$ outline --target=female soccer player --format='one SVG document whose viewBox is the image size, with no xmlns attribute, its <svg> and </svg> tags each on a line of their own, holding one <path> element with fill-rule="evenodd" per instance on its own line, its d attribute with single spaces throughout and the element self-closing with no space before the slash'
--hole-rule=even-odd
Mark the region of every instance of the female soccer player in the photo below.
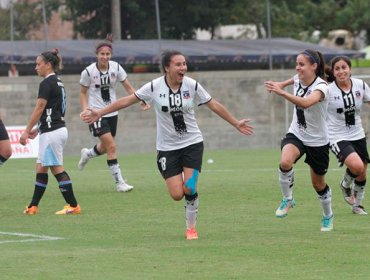
<svg viewBox="0 0 370 280">
<path fill-rule="evenodd" d="M 100 110 L 90 109 L 80 113 L 83 120 L 89 123 L 93 123 L 102 116 L 109 113 L 129 106 L 140 101 L 150 104 L 154 103 L 157 123 L 157 139 L 156 144 L 157 152 L 157 166 L 165 181 L 170 196 L 176 201 L 180 201 L 185 195 L 186 229 L 186 238 L 189 240 L 198 238 L 198 234 L 195 228 L 199 202 L 197 188 L 198 175 L 201 171 L 203 151 L 203 138 L 196 122 L 194 108 L 199 105 L 205 105 L 245 135 L 253 134 L 253 129 L 249 124 L 249 119 L 238 120 L 221 104 L 212 98 L 202 86 L 194 80 L 186 76 L 187 68 L 185 56 L 177 51 L 168 50 L 162 54 L 161 63 L 164 75 L 144 85 L 134 94 L 120 99 L 108 106 Z"/>
<path fill-rule="evenodd" d="M 321 53 L 313 50 L 305 50 L 297 56 L 296 63 L 296 68 L 297 74 L 293 77 L 294 87 L 294 95 L 283 90 L 282 86 L 287 85 L 287 82 L 282 82 L 266 81 L 265 85 L 268 91 L 284 98 L 295 105 L 294 110 L 293 119 L 288 132 L 282 140 L 281 147 L 282 151 L 279 167 L 279 180 L 283 198 L 279 207 L 276 211 L 276 217 L 283 217 L 287 216 L 289 208 L 295 206 L 295 201 L 293 197 L 294 171 L 293 164 L 306 154 L 305 162 L 310 166 L 310 171 L 312 184 L 319 197 L 323 211 L 321 231 L 331 231 L 333 228 L 333 214 L 331 202 L 331 191 L 325 180 L 325 175 L 327 171 L 329 163 L 329 141 L 326 122 L 328 100 L 328 86 L 325 80 L 325 63 Z"/>
<path fill-rule="evenodd" d="M 127 78 L 127 74 L 120 64 L 111 60 L 112 52 L 112 37 L 109 33 L 106 40 L 99 43 L 96 48 L 97 63 L 96 61 L 82 71 L 80 81 L 81 88 L 80 93 L 80 101 L 83 112 L 87 108 L 101 109 L 107 106 L 116 100 L 116 92 L 115 87 L 118 82 L 121 83 L 129 94 L 133 94 L 135 91 Z M 99 141 L 95 146 L 89 149 L 84 147 L 81 151 L 81 158 L 77 166 L 81 171 L 90 159 L 107 153 L 107 163 L 116 185 L 117 192 L 124 192 L 131 191 L 133 187 L 125 182 L 117 159 L 116 145 L 115 140 L 118 118 L 118 112 L 111 112 L 95 122 L 90 124 L 89 128 L 94 137 L 98 137 Z"/>
<path fill-rule="evenodd" d="M 1 118 L 1 114 L 0 117 L 0 166 L 7 161 L 10 157 L 12 153 L 11 145 L 10 144 L 9 137 L 4 124 Z"/>
<path fill-rule="evenodd" d="M 370 91 L 369 87 L 364 81 L 351 77 L 351 62 L 349 58 L 344 56 L 338 56 L 332 59 L 329 74 L 329 81 L 333 81 L 329 86 L 328 123 L 328 128 L 330 144 L 331 149 L 338 159 L 341 166 L 344 164 L 347 167 L 340 185 L 345 201 L 351 205 L 353 214 L 366 215 L 367 213 L 362 205 L 366 183 L 366 175 L 367 165 L 370 159 L 367 148 L 367 143 L 360 115 L 362 104 L 370 102 Z"/>
<path fill-rule="evenodd" d="M 35 69 L 40 77 L 44 78 L 41 82 L 39 88 L 38 96 L 34 110 L 24 131 L 20 138 L 20 143 L 24 146 L 27 142 L 28 138 L 34 139 L 40 133 L 39 144 L 39 149 L 36 167 L 36 181 L 33 196 L 31 201 L 24 211 L 25 214 L 32 215 L 37 214 L 39 202 L 42 198 L 48 183 L 48 170 L 50 169 L 58 182 L 60 191 L 64 198 L 67 204 L 63 209 L 55 213 L 59 215 L 72 214 L 79 214 L 81 210 L 80 206 L 77 202 L 73 192 L 72 181 L 68 174 L 63 167 L 63 150 L 68 137 L 68 132 L 66 127 L 64 118 L 66 109 L 66 93 L 62 82 L 56 74 L 61 67 L 61 58 L 58 54 L 58 49 L 51 51 L 43 52 L 41 55 L 37 56 Z M 37 122 L 39 127 L 34 128 Z"/>
</svg>

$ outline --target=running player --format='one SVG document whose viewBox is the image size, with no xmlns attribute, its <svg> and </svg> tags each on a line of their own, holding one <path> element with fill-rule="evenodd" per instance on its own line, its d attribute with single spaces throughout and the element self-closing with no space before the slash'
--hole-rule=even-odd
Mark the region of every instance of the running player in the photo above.
<svg viewBox="0 0 370 280">
<path fill-rule="evenodd" d="M 328 101 L 328 86 L 325 80 L 325 63 L 321 53 L 313 50 L 305 50 L 297 56 L 296 63 L 296 68 L 297 74 L 293 77 L 294 89 L 294 95 L 283 90 L 282 86 L 289 84 L 289 80 L 285 82 L 266 81 L 265 85 L 268 91 L 284 98 L 295 105 L 294 110 L 293 119 L 288 132 L 282 140 L 281 146 L 282 152 L 279 167 L 279 180 L 283 198 L 279 207 L 276 211 L 276 216 L 281 218 L 287 216 L 289 208 L 296 206 L 293 196 L 294 173 L 293 164 L 306 154 L 305 162 L 310 166 L 311 181 L 321 203 L 323 214 L 321 231 L 331 231 L 333 228 L 333 214 L 331 200 L 331 191 L 325 180 L 325 175 L 327 171 L 329 163 L 329 141 L 326 122 Z"/>
<path fill-rule="evenodd" d="M 121 98 L 103 109 L 98 110 L 92 109 L 86 110 L 80 114 L 84 121 L 92 123 L 104 115 L 129 106 L 140 101 L 155 105 L 157 125 L 157 139 L 156 143 L 157 153 L 157 166 L 165 181 L 170 196 L 176 201 L 181 201 L 185 196 L 186 238 L 189 240 L 198 238 L 198 234 L 195 228 L 199 203 L 197 187 L 198 177 L 201 171 L 203 151 L 203 137 L 196 122 L 194 108 L 199 105 L 205 105 L 245 135 L 253 134 L 253 129 L 249 124 L 249 119 L 237 120 L 224 106 L 210 96 L 208 92 L 196 81 L 186 76 L 187 68 L 185 56 L 177 51 L 165 51 L 162 55 L 161 64 L 164 75 L 146 84 L 133 95 Z"/>
<path fill-rule="evenodd" d="M 4 124 L 1 118 L 1 114 L 0 117 L 0 166 L 7 161 L 10 157 L 12 153 L 11 145 L 10 144 L 9 137 Z"/>
<path fill-rule="evenodd" d="M 340 166 L 344 165 L 347 167 L 340 185 L 345 201 L 351 205 L 353 214 L 366 215 L 367 213 L 362 205 L 366 184 L 366 175 L 367 165 L 370 159 L 367 148 L 367 143 L 360 116 L 362 104 L 370 102 L 370 91 L 369 87 L 364 81 L 351 77 L 351 62 L 349 58 L 344 56 L 337 56 L 331 60 L 331 68 L 329 74 L 329 81 L 333 81 L 329 86 L 328 125 L 329 137 L 331 149 L 338 159 Z"/>
<path fill-rule="evenodd" d="M 116 100 L 116 92 L 115 87 L 118 82 L 121 83 L 129 94 L 133 94 L 135 90 L 127 79 L 127 74 L 120 64 L 114 61 L 110 60 L 112 55 L 112 36 L 108 35 L 106 40 L 99 43 L 96 48 L 97 63 L 96 61 L 83 70 L 81 74 L 80 83 L 81 87 L 80 92 L 80 99 L 81 107 L 83 111 L 88 108 L 102 109 Z M 92 148 L 83 148 L 81 151 L 81 158 L 77 166 L 81 171 L 90 159 L 107 153 L 107 162 L 108 166 L 111 171 L 118 192 L 127 192 L 132 190 L 134 187 L 126 183 L 121 173 L 120 166 L 117 159 L 117 155 L 115 139 L 118 119 L 118 112 L 112 112 L 88 126 L 93 136 L 99 138 L 99 142 Z"/>
<path fill-rule="evenodd" d="M 68 137 L 68 132 L 66 127 L 64 118 L 66 109 L 66 93 L 62 82 L 56 74 L 61 67 L 61 59 L 56 48 L 52 51 L 43 52 L 41 55 L 37 56 L 35 69 L 40 77 L 44 78 L 41 82 L 39 88 L 38 96 L 34 110 L 24 131 L 20 138 L 20 143 L 23 145 L 27 144 L 28 138 L 33 139 L 40 133 L 39 144 L 39 149 L 36 167 L 36 181 L 33 196 L 31 201 L 24 211 L 25 214 L 32 215 L 37 214 L 39 202 L 42 198 L 48 183 L 48 170 L 50 169 L 58 182 L 60 191 L 64 198 L 67 204 L 62 210 L 56 212 L 57 215 L 74 214 L 79 214 L 81 211 L 80 205 L 78 204 L 74 195 L 71 179 L 63 166 L 63 150 Z M 38 122 L 38 128 L 34 127 Z"/>
</svg>

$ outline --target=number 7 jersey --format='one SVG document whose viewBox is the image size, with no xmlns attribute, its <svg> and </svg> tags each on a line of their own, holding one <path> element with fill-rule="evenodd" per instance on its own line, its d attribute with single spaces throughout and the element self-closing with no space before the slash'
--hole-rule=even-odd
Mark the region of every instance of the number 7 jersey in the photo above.
<svg viewBox="0 0 370 280">
<path fill-rule="evenodd" d="M 212 99 L 208 92 L 199 84 L 193 79 L 185 76 L 181 85 L 177 92 L 172 91 L 168 85 L 164 75 L 146 84 L 138 90 L 135 94 L 139 99 L 149 104 L 153 104 L 156 113 L 157 131 L 157 139 L 156 146 L 157 150 L 166 151 L 180 149 L 196 143 L 202 142 L 203 138 L 195 117 L 194 107 L 207 103 Z"/>
</svg>

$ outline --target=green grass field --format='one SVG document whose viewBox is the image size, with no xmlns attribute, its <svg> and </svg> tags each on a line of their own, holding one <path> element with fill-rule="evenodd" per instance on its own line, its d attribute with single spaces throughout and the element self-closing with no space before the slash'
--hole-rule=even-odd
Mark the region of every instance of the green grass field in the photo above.
<svg viewBox="0 0 370 280">
<path fill-rule="evenodd" d="M 326 233 L 320 232 L 321 208 L 316 194 L 311 186 L 308 168 L 302 161 L 296 165 L 295 196 L 297 207 L 291 210 L 287 218 L 279 219 L 273 216 L 281 198 L 277 177 L 277 167 L 280 155 L 277 149 L 270 150 L 205 151 L 203 171 L 199 180 L 200 206 L 198 220 L 199 240 L 186 241 L 184 237 L 185 226 L 183 202 L 175 202 L 171 200 L 155 165 L 155 154 L 131 154 L 120 157 L 120 163 L 129 182 L 136 187 L 131 193 L 117 193 L 103 157 L 92 160 L 82 173 L 76 169 L 78 157 L 66 157 L 65 166 L 73 181 L 76 196 L 83 209 L 83 214 L 72 216 L 58 216 L 53 214 L 64 206 L 64 201 L 58 190 L 54 177 L 50 175 L 48 189 L 40 205 L 40 212 L 33 217 L 22 214 L 32 195 L 34 179 L 34 159 L 11 160 L 0 168 L 0 278 L 4 280 L 13 279 L 90 279 L 261 279 L 370 279 L 370 225 L 368 216 L 355 216 L 344 202 L 338 184 L 345 169 L 339 169 L 333 157 L 326 180 L 333 190 L 333 207 L 335 215 L 334 231 Z M 41 240 L 43 236 L 64 238 L 57 240 Z M 207 158 L 213 158 L 214 164 L 207 164 Z M 10 234 L 33 234 L 37 237 Z M 365 207 L 370 201 L 365 198 Z"/>
</svg>

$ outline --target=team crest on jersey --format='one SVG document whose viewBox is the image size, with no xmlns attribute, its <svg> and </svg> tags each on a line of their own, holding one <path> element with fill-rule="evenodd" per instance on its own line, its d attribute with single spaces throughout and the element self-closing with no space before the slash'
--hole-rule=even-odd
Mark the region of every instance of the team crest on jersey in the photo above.
<svg viewBox="0 0 370 280">
<path fill-rule="evenodd" d="M 114 78 L 116 77 L 116 74 L 115 73 L 111 73 L 111 77 Z"/>
<path fill-rule="evenodd" d="M 190 94 L 189 91 L 184 91 L 182 94 L 184 99 L 189 99 L 190 98 Z"/>
<path fill-rule="evenodd" d="M 356 91 L 355 94 L 356 97 L 359 98 L 361 97 L 361 95 L 360 91 Z"/>
</svg>

